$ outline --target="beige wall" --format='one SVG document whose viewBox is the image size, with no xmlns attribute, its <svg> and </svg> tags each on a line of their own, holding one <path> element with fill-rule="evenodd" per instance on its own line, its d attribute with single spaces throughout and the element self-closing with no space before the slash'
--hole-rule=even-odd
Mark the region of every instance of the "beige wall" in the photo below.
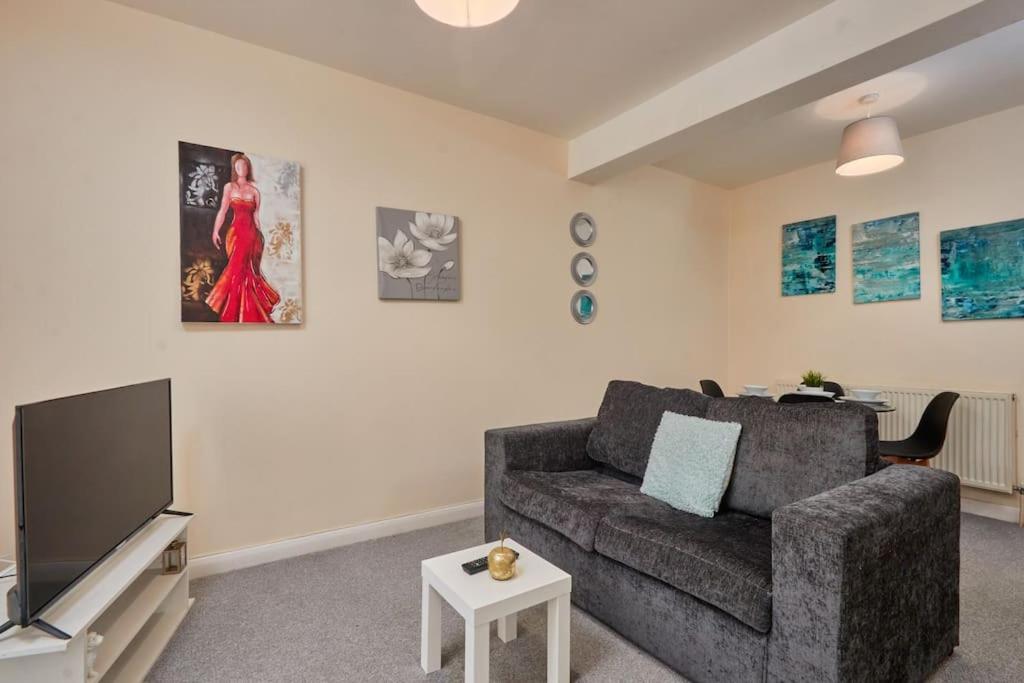
<svg viewBox="0 0 1024 683">
<path fill-rule="evenodd" d="M 906 163 L 893 171 L 865 178 L 839 178 L 828 162 L 742 188 L 732 193 L 735 214 L 730 233 L 728 377 L 731 389 L 746 383 L 773 383 L 779 379 L 797 379 L 804 369 L 818 368 L 842 383 L 914 386 L 983 391 L 1010 391 L 1024 397 L 1024 320 L 942 322 L 940 307 L 939 231 L 1024 216 L 1024 198 L 1020 160 L 1024 157 L 1024 108 L 1017 108 L 905 140 Z M 860 221 L 916 211 L 921 215 L 922 296 L 920 300 L 857 305 L 852 304 L 851 225 Z M 783 298 L 780 294 L 781 224 L 831 214 L 837 214 L 837 293 Z M 965 495 L 1011 504 L 1009 496 L 982 496 L 966 488 Z M 1024 458 L 1024 444 L 1017 451 Z"/>
<path fill-rule="evenodd" d="M 487 427 L 594 414 L 608 379 L 624 377 L 680 386 L 725 373 L 727 193 L 649 167 L 596 188 L 564 180 L 564 142 L 276 53 L 113 5 L 89 0 L 3 2 L 0 43 L 4 101 L 0 111 L 0 203 L 5 209 L 0 257 L 0 419 L 10 419 L 14 404 L 163 376 L 174 378 L 177 506 L 198 512 L 192 552 L 204 554 L 482 498 L 482 434 Z M 244 149 L 301 162 L 303 170 L 306 324 L 298 329 L 187 327 L 178 322 L 177 140 Z M 452 212 L 463 219 L 463 301 L 452 305 L 377 301 L 374 216 L 376 205 Z M 568 219 L 576 210 L 589 210 L 599 220 L 598 320 L 587 328 L 571 321 Z M 0 448 L 0 557 L 12 547 L 10 449 Z"/>
</svg>

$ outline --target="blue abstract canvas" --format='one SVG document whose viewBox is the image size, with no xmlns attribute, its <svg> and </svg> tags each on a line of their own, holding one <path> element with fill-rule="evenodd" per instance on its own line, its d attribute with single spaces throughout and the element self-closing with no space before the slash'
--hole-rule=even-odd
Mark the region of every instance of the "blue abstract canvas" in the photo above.
<svg viewBox="0 0 1024 683">
<path fill-rule="evenodd" d="M 782 296 L 788 296 L 835 292 L 836 226 L 835 215 L 789 224 L 783 226 L 782 268 Z"/>
<path fill-rule="evenodd" d="M 940 233 L 941 280 L 942 288 L 942 316 L 944 320 L 1012 318 L 1024 317 L 1024 218 L 1008 221 L 947 231 Z"/>
<path fill-rule="evenodd" d="M 920 258 L 919 213 L 912 213 L 853 224 L 852 235 L 852 251 L 854 303 L 858 304 L 920 298 Z"/>
</svg>

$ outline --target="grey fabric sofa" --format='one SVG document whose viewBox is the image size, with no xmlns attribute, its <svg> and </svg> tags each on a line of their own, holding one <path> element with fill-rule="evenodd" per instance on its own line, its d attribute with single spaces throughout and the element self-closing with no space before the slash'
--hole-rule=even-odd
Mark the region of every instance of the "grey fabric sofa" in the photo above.
<svg viewBox="0 0 1024 683">
<path fill-rule="evenodd" d="M 710 399 L 690 390 L 661 389 L 630 382 L 611 382 L 597 418 L 490 430 L 485 435 L 485 526 L 488 541 L 504 532 L 573 575 L 573 602 L 690 679 L 697 681 L 911 681 L 923 680 L 958 644 L 959 576 L 959 481 L 953 474 L 916 466 L 887 466 L 878 459 L 877 417 L 873 411 L 857 405 L 779 405 L 765 399 Z M 657 422 L 665 410 L 742 424 L 732 479 L 717 516 L 709 519 L 682 512 L 640 493 L 639 489 Z"/>
</svg>

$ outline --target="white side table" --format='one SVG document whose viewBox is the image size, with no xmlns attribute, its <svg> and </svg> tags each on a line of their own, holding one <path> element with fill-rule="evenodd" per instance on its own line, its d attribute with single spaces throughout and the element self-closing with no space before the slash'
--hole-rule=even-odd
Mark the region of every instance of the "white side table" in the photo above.
<svg viewBox="0 0 1024 683">
<path fill-rule="evenodd" d="M 470 577 L 460 567 L 464 563 L 484 556 L 498 544 L 490 543 L 425 560 L 421 566 L 422 586 L 421 665 L 426 673 L 439 670 L 441 662 L 441 598 L 447 601 L 465 620 L 465 680 L 469 683 L 483 683 L 489 678 L 489 646 L 490 622 L 498 620 L 498 636 L 504 643 L 515 639 L 517 634 L 517 612 L 543 602 L 547 602 L 547 679 L 549 683 L 568 683 L 569 677 L 571 576 L 512 540 L 507 538 L 505 544 L 519 552 L 516 576 L 508 581 L 494 581 L 486 570 Z"/>
</svg>

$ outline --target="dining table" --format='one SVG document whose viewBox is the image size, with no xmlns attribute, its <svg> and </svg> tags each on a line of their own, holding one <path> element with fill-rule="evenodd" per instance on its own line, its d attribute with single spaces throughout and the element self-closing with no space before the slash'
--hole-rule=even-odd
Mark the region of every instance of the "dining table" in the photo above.
<svg viewBox="0 0 1024 683">
<path fill-rule="evenodd" d="M 846 403 L 858 403 L 872 409 L 877 413 L 886 413 L 895 412 L 896 407 L 889 403 L 870 403 L 861 401 L 851 400 L 841 397 L 835 401 L 837 402 Z"/>
<path fill-rule="evenodd" d="M 887 402 L 883 403 L 878 403 L 862 401 L 857 400 L 850 397 L 841 397 L 835 400 L 836 403 L 858 403 L 872 409 L 877 413 L 888 413 L 895 412 L 896 408 L 891 404 Z M 754 394 L 740 393 L 736 396 L 743 398 L 758 398 L 776 401 L 779 399 L 775 396 L 770 394 Z M 786 393 L 798 393 L 796 392 L 783 392 Z"/>
</svg>

